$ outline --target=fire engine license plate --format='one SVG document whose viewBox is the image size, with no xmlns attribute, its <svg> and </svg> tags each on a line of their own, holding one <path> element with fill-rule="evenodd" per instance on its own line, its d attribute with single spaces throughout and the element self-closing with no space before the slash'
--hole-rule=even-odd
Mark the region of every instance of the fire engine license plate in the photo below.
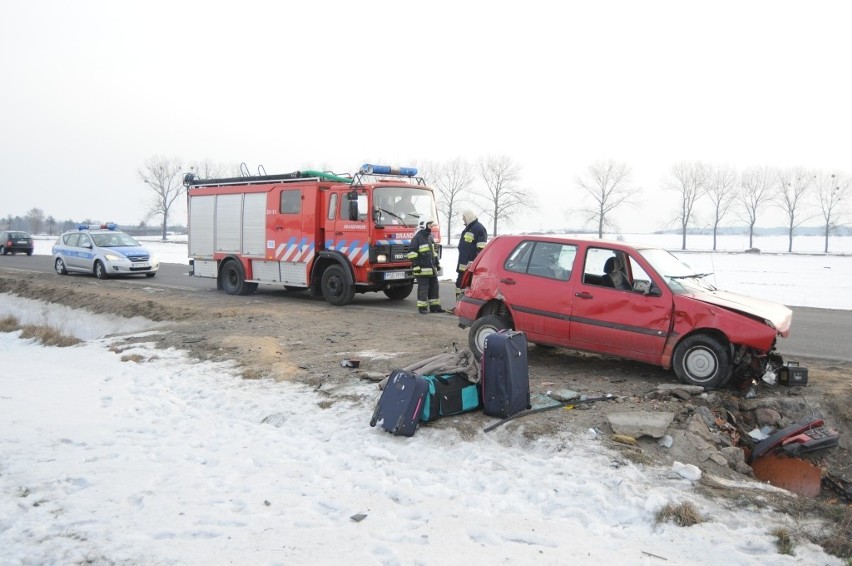
<svg viewBox="0 0 852 566">
<path fill-rule="evenodd" d="M 405 279 L 405 275 L 406 275 L 404 271 L 399 271 L 397 272 L 386 272 L 384 276 L 384 280 L 394 280 Z"/>
</svg>

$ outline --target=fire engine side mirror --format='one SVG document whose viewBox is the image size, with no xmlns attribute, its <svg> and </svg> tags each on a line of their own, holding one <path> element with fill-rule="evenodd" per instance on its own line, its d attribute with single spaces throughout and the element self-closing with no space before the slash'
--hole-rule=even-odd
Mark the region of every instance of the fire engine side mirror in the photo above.
<svg viewBox="0 0 852 566">
<path fill-rule="evenodd" d="M 352 221 L 356 221 L 359 219 L 358 206 L 358 195 L 356 191 L 351 191 L 347 193 L 348 207 L 348 219 Z"/>
</svg>

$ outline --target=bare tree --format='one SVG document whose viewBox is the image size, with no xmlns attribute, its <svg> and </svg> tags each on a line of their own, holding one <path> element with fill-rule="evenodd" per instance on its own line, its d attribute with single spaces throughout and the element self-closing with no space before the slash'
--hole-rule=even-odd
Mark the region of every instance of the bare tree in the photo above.
<svg viewBox="0 0 852 566">
<path fill-rule="evenodd" d="M 594 202 L 594 207 L 584 211 L 597 226 L 599 239 L 603 237 L 604 228 L 610 226 L 609 215 L 617 208 L 623 204 L 630 202 L 631 197 L 639 191 L 631 185 L 631 169 L 626 163 L 609 160 L 604 162 L 596 162 L 589 166 L 584 175 L 577 178 L 576 182 L 579 187 L 585 191 Z"/>
<path fill-rule="evenodd" d="M 37 234 L 42 231 L 42 225 L 44 221 L 45 215 L 43 210 L 39 208 L 32 208 L 27 213 L 26 217 L 30 232 Z"/>
<path fill-rule="evenodd" d="M 49 215 L 46 219 L 46 221 L 48 229 L 48 235 L 54 235 L 57 221 L 56 220 L 52 215 Z"/>
<path fill-rule="evenodd" d="M 437 191 L 437 204 L 439 211 L 446 219 L 447 243 L 451 244 L 452 222 L 457 212 L 457 208 L 464 204 L 463 195 L 469 190 L 475 179 L 474 167 L 470 162 L 458 156 L 451 161 L 439 164 L 435 166 L 432 177 L 432 184 Z"/>
<path fill-rule="evenodd" d="M 189 167 L 189 171 L 196 175 L 200 179 L 206 179 L 221 178 L 231 176 L 239 176 L 239 171 L 238 166 L 228 165 L 220 163 L 215 163 L 208 159 L 192 162 Z"/>
<path fill-rule="evenodd" d="M 693 215 L 693 211 L 696 201 L 705 193 L 709 175 L 709 169 L 701 162 L 681 162 L 672 167 L 669 178 L 664 181 L 663 188 L 678 193 L 680 201 L 680 210 L 676 219 L 680 223 L 682 235 L 682 249 L 686 250 L 686 242 L 687 230 Z"/>
<path fill-rule="evenodd" d="M 830 174 L 821 172 L 816 175 L 815 182 L 824 223 L 824 235 L 825 241 L 824 252 L 829 253 L 829 236 L 840 226 L 841 206 L 850 190 L 850 178 L 842 172 L 834 172 Z"/>
<path fill-rule="evenodd" d="M 172 206 L 178 198 L 185 194 L 186 188 L 183 184 L 183 166 L 181 160 L 177 158 L 168 158 L 160 156 L 153 156 L 146 161 L 142 168 L 137 171 L 138 177 L 154 191 L 155 196 L 147 217 L 162 216 L 162 240 L 167 240 L 167 229 L 169 213 Z"/>
<path fill-rule="evenodd" d="M 493 221 L 492 235 L 496 237 L 498 221 L 511 218 L 517 208 L 521 206 L 532 206 L 531 198 L 527 191 L 518 186 L 520 179 L 520 166 L 507 156 L 488 156 L 480 160 L 479 167 L 481 177 L 485 184 L 486 196 L 492 209 L 486 213 Z"/>
<path fill-rule="evenodd" d="M 812 186 L 814 179 L 813 173 L 801 167 L 791 169 L 778 171 L 776 179 L 776 192 L 775 199 L 778 206 L 785 212 L 788 222 L 788 252 L 792 252 L 793 238 L 795 229 L 808 219 L 800 214 L 803 202 L 803 198 Z"/>
<path fill-rule="evenodd" d="M 756 223 L 759 211 L 764 204 L 772 199 L 772 188 L 775 183 L 777 172 L 768 167 L 753 167 L 744 171 L 741 178 L 740 192 L 738 196 L 749 227 L 749 248 L 753 247 L 754 228 Z"/>
<path fill-rule="evenodd" d="M 717 240 L 718 230 L 724 218 L 729 211 L 737 196 L 737 186 L 738 174 L 736 170 L 726 165 L 717 165 L 711 167 L 709 171 L 706 191 L 705 193 L 712 203 L 713 209 L 713 251 L 717 250 Z"/>
</svg>

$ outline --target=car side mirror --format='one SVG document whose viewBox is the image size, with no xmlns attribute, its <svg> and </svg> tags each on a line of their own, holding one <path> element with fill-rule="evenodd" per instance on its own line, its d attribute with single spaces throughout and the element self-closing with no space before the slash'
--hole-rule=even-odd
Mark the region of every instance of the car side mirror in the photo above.
<svg viewBox="0 0 852 566">
<path fill-rule="evenodd" d="M 660 288 L 656 286 L 651 282 L 646 280 L 634 280 L 633 285 L 633 291 L 636 292 L 644 294 L 642 295 L 661 296 L 662 294 Z"/>
</svg>

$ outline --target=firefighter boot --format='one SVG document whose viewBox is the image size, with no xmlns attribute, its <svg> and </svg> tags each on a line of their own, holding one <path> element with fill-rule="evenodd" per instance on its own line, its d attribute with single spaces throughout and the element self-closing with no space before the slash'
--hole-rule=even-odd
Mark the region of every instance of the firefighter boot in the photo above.
<svg viewBox="0 0 852 566">
<path fill-rule="evenodd" d="M 434 313 L 442 313 L 447 312 L 439 305 L 433 305 L 429 307 L 429 312 Z"/>
<path fill-rule="evenodd" d="M 429 310 L 425 307 L 420 307 L 418 310 L 420 314 L 428 314 Z"/>
</svg>

